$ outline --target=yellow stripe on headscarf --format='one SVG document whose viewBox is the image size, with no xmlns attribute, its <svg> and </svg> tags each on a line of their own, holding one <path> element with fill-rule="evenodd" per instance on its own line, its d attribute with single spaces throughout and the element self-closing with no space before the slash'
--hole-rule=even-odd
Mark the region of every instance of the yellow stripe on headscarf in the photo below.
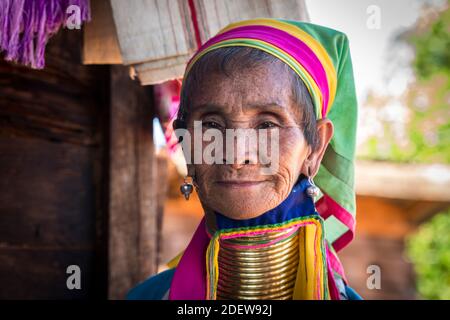
<svg viewBox="0 0 450 320">
<path fill-rule="evenodd" d="M 337 84 L 337 75 L 333 63 L 324 47 L 315 39 L 305 31 L 293 25 L 278 20 L 261 18 L 259 19 L 254 19 L 233 23 L 219 31 L 220 34 L 235 28 L 243 26 L 259 25 L 272 27 L 284 31 L 301 40 L 314 52 L 325 70 L 329 88 L 329 98 L 328 105 L 326 108 L 327 113 L 333 104 L 336 92 Z"/>
<path fill-rule="evenodd" d="M 238 45 L 241 46 L 256 48 L 275 56 L 284 62 L 292 68 L 304 82 L 314 102 L 318 118 L 321 118 L 321 109 L 323 98 L 321 91 L 307 70 L 305 70 L 303 66 L 287 52 L 267 42 L 262 40 L 242 38 L 233 38 L 233 39 L 222 41 L 212 45 L 197 54 L 190 62 L 186 69 L 185 77 L 196 62 L 198 60 L 207 53 L 216 49 L 224 47 L 237 46 L 236 41 L 244 41 L 248 40 L 254 43 L 258 43 L 263 45 L 257 45 L 243 42 Z M 272 48 L 271 52 L 265 48 L 265 46 Z"/>
</svg>

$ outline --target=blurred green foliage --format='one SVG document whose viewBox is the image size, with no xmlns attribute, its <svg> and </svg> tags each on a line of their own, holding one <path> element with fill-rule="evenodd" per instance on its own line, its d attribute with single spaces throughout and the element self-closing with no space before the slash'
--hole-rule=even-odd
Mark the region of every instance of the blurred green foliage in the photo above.
<svg viewBox="0 0 450 320">
<path fill-rule="evenodd" d="M 450 11 L 447 7 L 434 21 L 421 30 L 412 33 L 408 39 L 415 50 L 414 70 L 417 77 L 417 84 L 411 94 L 411 104 L 414 105 L 414 95 L 418 90 L 426 93 L 429 97 L 430 105 L 420 110 L 415 110 L 409 124 L 409 136 L 414 146 L 414 151 L 403 155 L 422 162 L 437 162 L 450 163 L 450 44 Z M 450 299 L 450 208 L 448 210 L 435 216 L 429 221 L 421 226 L 418 232 L 407 239 L 407 253 L 413 263 L 417 278 L 417 289 L 420 296 L 426 299 Z M 435 136 L 434 141 L 430 146 L 422 129 L 427 122 L 434 124 L 426 127 L 428 131 L 433 129 Z"/>
<path fill-rule="evenodd" d="M 413 34 L 410 40 L 415 49 L 414 69 L 418 79 L 418 87 L 430 88 L 430 106 L 421 112 L 416 111 L 410 122 L 410 136 L 414 143 L 417 151 L 415 155 L 420 160 L 438 162 L 450 163 L 450 49 L 450 11 L 447 7 L 430 26 L 426 27 L 424 31 L 417 34 Z M 436 136 L 435 143 L 427 144 L 421 127 L 425 121 L 430 121 L 434 123 L 434 128 L 426 128 L 434 131 Z"/>
<path fill-rule="evenodd" d="M 390 109 L 397 102 L 405 106 L 407 111 L 405 115 L 392 119 L 384 120 L 381 116 L 381 132 L 376 136 L 371 136 L 366 142 L 359 155 L 360 158 L 398 162 L 429 163 L 441 163 L 450 164 L 450 31 L 450 12 L 448 8 L 437 14 L 425 13 L 415 26 L 398 37 L 399 42 L 405 42 L 414 49 L 415 55 L 412 67 L 415 75 L 415 80 L 406 90 L 401 99 L 397 98 L 375 94 L 370 95 L 365 105 L 376 109 L 378 114 L 383 114 L 383 109 Z"/>
<path fill-rule="evenodd" d="M 431 78 L 436 74 L 442 73 L 449 76 L 450 68 L 450 23 L 450 10 L 447 9 L 440 14 L 437 19 L 429 27 L 425 28 L 424 32 L 419 32 L 419 34 L 414 34 L 410 39 L 411 43 L 414 45 L 416 53 L 414 64 L 414 66 L 416 73 L 423 81 Z"/>
<path fill-rule="evenodd" d="M 420 227 L 419 231 L 414 235 L 407 239 L 408 256 L 412 260 L 417 277 L 417 289 L 420 296 L 426 299 L 450 299 L 450 209 L 445 212 L 435 216 L 428 222 Z"/>
</svg>

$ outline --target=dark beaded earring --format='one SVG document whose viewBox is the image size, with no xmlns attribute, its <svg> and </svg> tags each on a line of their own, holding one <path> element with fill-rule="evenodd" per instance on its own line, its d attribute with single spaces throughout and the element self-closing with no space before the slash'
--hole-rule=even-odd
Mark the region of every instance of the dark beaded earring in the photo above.
<svg viewBox="0 0 450 320">
<path fill-rule="evenodd" d="M 180 191 L 184 196 L 186 200 L 189 200 L 190 195 L 193 191 L 193 185 L 192 183 L 187 181 L 188 177 L 185 177 L 184 182 L 180 187 Z"/>
</svg>

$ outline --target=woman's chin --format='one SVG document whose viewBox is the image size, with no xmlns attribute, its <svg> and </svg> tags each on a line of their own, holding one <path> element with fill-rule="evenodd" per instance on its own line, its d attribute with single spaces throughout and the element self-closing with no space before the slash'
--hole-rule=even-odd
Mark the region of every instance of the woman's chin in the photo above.
<svg viewBox="0 0 450 320">
<path fill-rule="evenodd" d="M 227 217 L 231 219 L 239 220 L 243 220 L 255 218 L 263 214 L 270 209 L 265 209 L 256 207 L 250 208 L 246 206 L 233 205 L 223 209 L 220 213 Z"/>
<path fill-rule="evenodd" d="M 218 200 L 216 204 L 217 211 L 229 218 L 240 220 L 249 219 L 257 217 L 274 208 L 277 204 L 272 201 L 268 201 L 268 193 L 261 190 L 257 191 L 253 190 L 248 190 L 244 192 L 236 189 L 232 189 L 223 192 Z"/>
</svg>

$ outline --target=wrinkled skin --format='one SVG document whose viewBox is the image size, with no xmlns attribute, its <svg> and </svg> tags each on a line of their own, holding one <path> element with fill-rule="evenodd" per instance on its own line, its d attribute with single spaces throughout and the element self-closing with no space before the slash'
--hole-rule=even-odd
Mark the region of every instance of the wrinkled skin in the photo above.
<svg viewBox="0 0 450 320">
<path fill-rule="evenodd" d="M 193 136 L 193 122 L 202 120 L 204 128 L 256 128 L 279 129 L 279 163 L 277 172 L 272 175 L 261 174 L 261 165 L 257 160 L 244 157 L 234 159 L 234 164 L 188 164 L 188 175 L 195 177 L 195 185 L 206 214 L 207 221 L 213 219 L 212 211 L 217 211 L 228 217 L 235 219 L 248 219 L 258 216 L 280 204 L 289 194 L 301 173 L 315 177 L 325 150 L 333 134 L 333 126 L 330 120 L 324 119 L 317 121 L 317 128 L 320 140 L 319 146 L 315 151 L 307 144 L 300 123 L 302 106 L 293 101 L 290 79 L 287 73 L 275 65 L 271 64 L 251 69 L 245 68 L 235 71 L 229 76 L 216 73 L 205 75 L 196 92 L 192 93 L 192 112 L 187 120 L 187 127 Z M 209 143 L 205 141 L 203 148 Z"/>
</svg>

